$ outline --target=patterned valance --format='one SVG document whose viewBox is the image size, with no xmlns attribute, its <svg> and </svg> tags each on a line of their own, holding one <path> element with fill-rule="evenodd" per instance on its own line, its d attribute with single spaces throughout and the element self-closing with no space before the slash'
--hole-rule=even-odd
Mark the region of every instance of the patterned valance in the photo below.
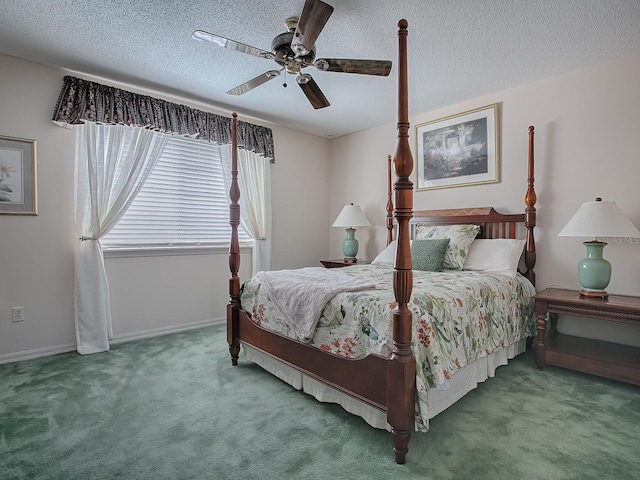
<svg viewBox="0 0 640 480">
<path fill-rule="evenodd" d="M 58 124 L 74 125 L 79 124 L 84 120 L 98 123 L 119 124 L 149 128 L 162 132 L 187 136 L 223 145 L 231 143 L 231 118 L 226 117 L 124 90 L 65 75 L 63 85 L 52 120 Z M 237 130 L 238 146 L 265 156 L 274 164 L 274 150 L 272 129 L 265 127 L 238 121 Z"/>
</svg>

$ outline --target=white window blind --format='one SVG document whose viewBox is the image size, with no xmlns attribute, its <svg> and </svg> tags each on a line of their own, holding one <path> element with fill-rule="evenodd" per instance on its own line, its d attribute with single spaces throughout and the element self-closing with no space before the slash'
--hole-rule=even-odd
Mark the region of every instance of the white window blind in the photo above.
<svg viewBox="0 0 640 480">
<path fill-rule="evenodd" d="M 181 137 L 171 137 L 149 178 L 145 183 L 125 214 L 115 227 L 102 240 L 104 249 L 115 248 L 215 246 L 229 245 L 231 230 L 229 223 L 229 204 L 217 145 Z M 238 239 L 243 243 L 252 243 L 251 238 L 240 226 Z"/>
</svg>

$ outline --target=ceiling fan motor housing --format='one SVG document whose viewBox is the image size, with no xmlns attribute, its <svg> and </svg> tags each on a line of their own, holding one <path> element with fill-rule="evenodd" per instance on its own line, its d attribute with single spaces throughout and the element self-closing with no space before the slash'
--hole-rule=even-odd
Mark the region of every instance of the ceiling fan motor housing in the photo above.
<svg viewBox="0 0 640 480">
<path fill-rule="evenodd" d="M 300 72 L 300 69 L 305 67 L 307 64 L 311 64 L 315 58 L 315 44 L 305 56 L 297 56 L 290 46 L 293 39 L 295 28 L 294 31 L 290 31 L 279 34 L 272 40 L 271 49 L 275 56 L 274 60 L 285 68 L 287 72 L 295 74 Z"/>
</svg>

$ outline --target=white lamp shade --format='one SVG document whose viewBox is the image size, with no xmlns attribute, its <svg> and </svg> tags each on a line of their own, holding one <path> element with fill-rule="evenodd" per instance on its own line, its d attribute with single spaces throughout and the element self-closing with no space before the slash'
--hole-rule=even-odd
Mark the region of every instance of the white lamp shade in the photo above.
<svg viewBox="0 0 640 480">
<path fill-rule="evenodd" d="M 599 237 L 640 237 L 640 232 L 613 201 L 594 201 L 584 203 L 559 233 L 558 236 Z"/>
<path fill-rule="evenodd" d="M 371 224 L 363 212 L 359 205 L 350 204 L 345 206 L 344 207 L 332 225 L 332 227 L 340 227 L 349 228 L 370 226 Z"/>
</svg>

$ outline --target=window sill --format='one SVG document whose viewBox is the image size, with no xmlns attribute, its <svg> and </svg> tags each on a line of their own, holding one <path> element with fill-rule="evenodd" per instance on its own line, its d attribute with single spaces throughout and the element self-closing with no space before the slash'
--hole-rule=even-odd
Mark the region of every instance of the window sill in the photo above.
<svg viewBox="0 0 640 480">
<path fill-rule="evenodd" d="M 167 246 L 145 247 L 123 247 L 103 248 L 104 259 L 115 258 L 147 257 L 166 256 L 199 255 L 222 254 L 229 254 L 229 246 L 222 245 L 218 246 L 207 245 L 209 246 Z M 252 250 L 252 244 L 244 244 L 240 246 L 240 253 L 250 253 Z"/>
</svg>

